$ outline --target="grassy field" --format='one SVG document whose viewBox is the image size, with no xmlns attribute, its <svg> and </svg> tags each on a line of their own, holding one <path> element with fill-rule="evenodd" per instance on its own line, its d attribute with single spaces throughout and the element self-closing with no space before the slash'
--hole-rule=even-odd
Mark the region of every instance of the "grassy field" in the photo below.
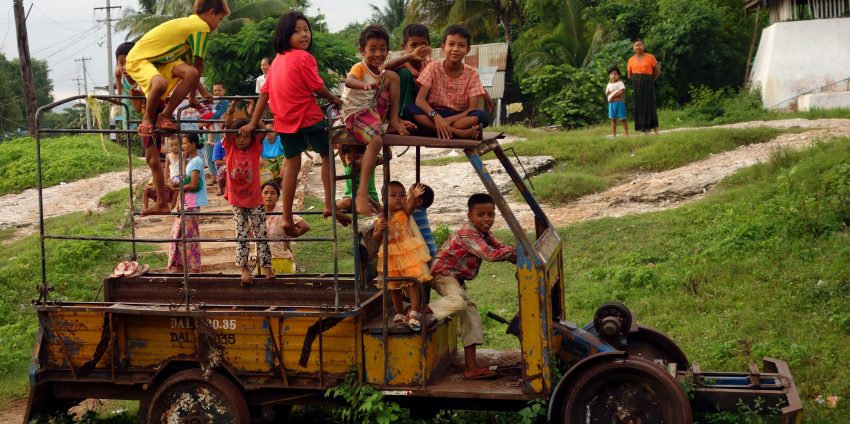
<svg viewBox="0 0 850 424">
<path fill-rule="evenodd" d="M 98 136 L 87 135 L 50 138 L 43 138 L 41 147 L 42 173 L 45 187 L 94 176 L 109 171 L 126 170 L 128 163 L 127 149 L 106 139 L 102 141 Z M 0 195 L 19 192 L 37 186 L 35 151 L 35 144 L 32 138 L 19 138 L 0 143 Z M 143 165 L 143 161 L 134 158 L 134 166 Z"/>
</svg>

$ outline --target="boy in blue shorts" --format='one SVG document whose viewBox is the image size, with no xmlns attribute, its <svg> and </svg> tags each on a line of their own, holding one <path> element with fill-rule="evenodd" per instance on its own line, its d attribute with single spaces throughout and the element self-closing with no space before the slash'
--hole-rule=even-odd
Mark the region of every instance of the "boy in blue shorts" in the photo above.
<svg viewBox="0 0 850 424">
<path fill-rule="evenodd" d="M 618 119 L 622 123 L 623 129 L 626 136 L 628 136 L 628 131 L 626 107 L 624 101 L 625 87 L 624 83 L 620 80 L 620 70 L 615 66 L 608 69 L 609 82 L 606 87 L 605 92 L 608 103 L 608 114 L 612 124 L 612 136 L 616 137 Z"/>
</svg>

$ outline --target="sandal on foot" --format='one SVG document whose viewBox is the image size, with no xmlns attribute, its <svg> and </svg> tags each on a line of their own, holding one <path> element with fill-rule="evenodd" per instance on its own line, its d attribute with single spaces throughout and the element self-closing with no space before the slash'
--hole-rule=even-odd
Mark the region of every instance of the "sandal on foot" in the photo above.
<svg viewBox="0 0 850 424">
<path fill-rule="evenodd" d="M 170 117 L 160 116 L 157 120 L 155 128 L 161 130 L 168 132 L 169 131 L 174 132 L 178 130 L 178 127 L 175 122 L 172 121 Z"/>
<path fill-rule="evenodd" d="M 140 123 L 137 127 L 137 134 L 142 137 L 146 137 L 153 136 L 154 134 L 154 125 L 153 125 L 149 123 Z"/>
<path fill-rule="evenodd" d="M 469 380 L 493 379 L 497 377 L 497 374 L 486 367 L 483 367 L 476 371 L 471 375 L 464 374 L 463 379 Z"/>
<path fill-rule="evenodd" d="M 403 324 L 406 322 L 406 318 L 403 314 L 397 313 L 393 318 L 393 323 L 396 324 Z"/>
<path fill-rule="evenodd" d="M 414 331 L 421 331 L 421 323 L 419 319 L 421 316 L 419 312 L 411 310 L 408 314 L 407 320 L 407 324 L 410 329 Z"/>
</svg>

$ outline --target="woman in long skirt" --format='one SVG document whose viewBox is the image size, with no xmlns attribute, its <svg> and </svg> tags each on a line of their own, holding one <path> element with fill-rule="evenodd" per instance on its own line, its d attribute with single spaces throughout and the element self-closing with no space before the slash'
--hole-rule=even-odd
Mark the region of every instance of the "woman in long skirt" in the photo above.
<svg viewBox="0 0 850 424">
<path fill-rule="evenodd" d="M 635 54 L 628 60 L 627 75 L 632 82 L 633 88 L 635 130 L 644 132 L 653 131 L 658 134 L 658 124 L 655 83 L 661 73 L 659 64 L 654 56 L 644 51 L 644 45 L 642 39 L 637 39 L 634 43 L 633 47 Z"/>
<path fill-rule="evenodd" d="M 185 178 L 174 183 L 171 188 L 178 191 L 182 184 L 184 196 L 182 203 L 185 212 L 200 212 L 200 207 L 208 205 L 203 161 L 198 155 L 198 149 L 201 145 L 196 134 L 184 134 L 182 138 L 182 146 L 185 159 Z M 189 271 L 195 273 L 201 272 L 201 253 L 200 242 L 186 242 L 186 259 L 184 263 L 182 242 L 172 242 L 169 249 L 168 270 L 172 272 L 182 272 L 184 267 L 188 267 Z M 186 239 L 199 238 L 199 217 L 195 215 L 185 215 L 182 221 Z M 175 216 L 172 228 L 171 237 L 177 239 L 182 238 L 181 225 L 181 216 Z"/>
</svg>

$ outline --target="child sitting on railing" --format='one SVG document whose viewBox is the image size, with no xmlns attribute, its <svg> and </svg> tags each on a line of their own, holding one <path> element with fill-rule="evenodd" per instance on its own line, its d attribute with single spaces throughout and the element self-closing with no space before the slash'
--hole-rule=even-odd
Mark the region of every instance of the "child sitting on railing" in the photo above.
<svg viewBox="0 0 850 424">
<path fill-rule="evenodd" d="M 390 181 L 388 189 L 388 199 L 383 199 L 389 211 L 389 223 L 379 216 L 374 227 L 374 239 L 383 241 L 383 231 L 388 231 L 387 264 L 386 277 L 406 277 L 415 278 L 424 283 L 432 279 L 428 266 L 431 257 L 417 226 L 411 218 L 419 197 L 423 194 L 424 190 L 421 184 L 414 184 L 411 188 L 409 194 L 405 196 L 405 188 L 399 181 Z M 421 328 L 420 317 L 420 288 L 411 281 L 388 281 L 388 288 L 392 296 L 392 301 L 396 314 L 393 319 L 393 323 L 406 323 L 412 330 L 417 331 Z M 383 262 L 384 250 L 383 244 L 378 251 L 378 271 L 377 286 L 382 289 Z M 410 311 L 405 317 L 401 288 L 406 289 L 410 302 Z"/>
</svg>

